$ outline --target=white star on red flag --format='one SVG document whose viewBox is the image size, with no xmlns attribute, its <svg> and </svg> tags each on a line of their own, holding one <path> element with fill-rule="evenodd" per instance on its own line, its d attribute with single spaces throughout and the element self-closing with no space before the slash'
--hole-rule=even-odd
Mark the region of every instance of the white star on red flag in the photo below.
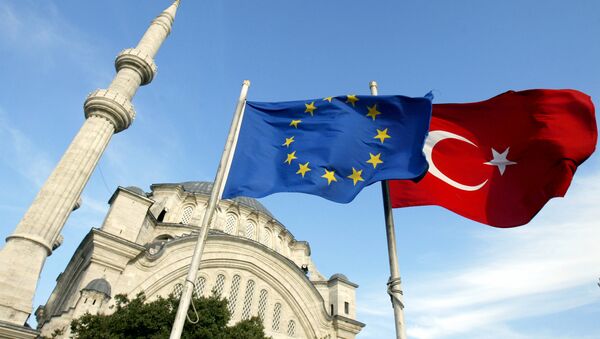
<svg viewBox="0 0 600 339">
<path fill-rule="evenodd" d="M 505 166 L 517 164 L 516 162 L 511 161 L 507 159 L 507 157 L 510 147 L 508 147 L 505 151 L 501 153 L 497 152 L 493 147 L 492 149 L 493 159 L 488 162 L 483 163 L 487 165 L 497 166 L 500 173 L 502 176 L 507 167 Z"/>
</svg>

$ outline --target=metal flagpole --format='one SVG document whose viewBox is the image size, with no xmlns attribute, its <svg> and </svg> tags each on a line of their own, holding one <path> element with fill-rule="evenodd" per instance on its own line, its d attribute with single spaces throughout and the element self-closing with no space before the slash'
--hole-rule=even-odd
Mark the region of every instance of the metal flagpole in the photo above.
<svg viewBox="0 0 600 339">
<path fill-rule="evenodd" d="M 389 190 L 388 181 L 381 181 L 386 229 L 389 262 L 390 268 L 390 277 L 387 284 L 387 291 L 390 296 L 394 312 L 396 335 L 396 339 L 406 339 L 406 330 L 404 320 L 404 312 L 403 293 L 401 287 L 401 283 L 396 245 L 395 230 L 391 202 L 389 196 Z M 378 95 L 377 83 L 372 80 L 369 84 L 372 96 Z"/>
<path fill-rule="evenodd" d="M 225 146 L 215 178 L 212 190 L 208 202 L 208 206 L 204 214 L 197 241 L 188 273 L 185 282 L 176 315 L 170 336 L 170 339 L 179 339 L 181 337 L 193 291 L 194 282 L 196 278 L 208 232 L 209 225 L 217 205 L 221 197 L 228 170 L 232 157 L 232 150 L 234 150 L 240 128 L 246 101 L 247 93 L 250 84 L 250 80 L 244 80 L 241 91 Z"/>
</svg>

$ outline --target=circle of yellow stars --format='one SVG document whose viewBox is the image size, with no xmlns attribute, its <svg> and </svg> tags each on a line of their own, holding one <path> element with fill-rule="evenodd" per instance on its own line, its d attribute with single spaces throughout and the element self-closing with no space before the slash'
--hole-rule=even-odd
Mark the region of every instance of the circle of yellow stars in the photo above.
<svg viewBox="0 0 600 339">
<path fill-rule="evenodd" d="M 320 177 L 326 180 L 328 187 L 333 182 L 338 182 L 339 173 L 337 177 L 335 171 L 323 167 L 324 173 Z M 363 170 L 352 167 L 352 174 L 345 177 L 352 180 L 355 187 L 360 182 L 364 181 L 362 176 Z M 375 169 L 378 165 L 383 164 L 380 153 L 374 154 L 369 152 L 369 158 L 364 161 Z M 376 129 L 376 134 L 372 139 L 378 139 L 382 145 L 386 140 L 392 138 L 388 133 L 388 128 L 383 129 Z M 368 113 L 365 115 L 374 121 L 383 113 L 378 110 L 376 103 L 371 106 L 367 106 Z M 310 162 L 302 163 L 298 161 L 298 169 L 295 173 L 302 176 L 303 179 L 307 173 L 311 171 Z M 303 113 L 308 113 L 312 118 L 319 107 L 313 101 L 309 103 L 305 103 L 305 109 Z M 347 95 L 345 102 L 355 108 L 357 103 L 360 99 L 355 95 Z M 282 161 L 290 166 L 293 161 L 298 159 L 295 150 L 287 154 L 286 160 Z M 288 148 L 296 141 L 294 135 L 286 137 L 281 146 Z M 292 119 L 288 125 L 297 129 L 303 123 L 302 119 Z M 331 103 L 334 97 L 326 97 L 321 100 Z"/>
</svg>

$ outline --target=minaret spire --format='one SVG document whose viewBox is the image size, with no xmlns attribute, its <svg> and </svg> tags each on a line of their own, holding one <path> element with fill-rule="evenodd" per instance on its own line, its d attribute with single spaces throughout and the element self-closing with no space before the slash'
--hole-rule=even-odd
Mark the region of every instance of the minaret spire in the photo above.
<svg viewBox="0 0 600 339">
<path fill-rule="evenodd" d="M 113 134 L 128 129 L 135 116 L 135 111 L 131 101 L 138 88 L 151 82 L 158 71 L 153 59 L 170 32 L 180 2 L 177 0 L 154 20 L 136 47 L 123 50 L 117 57 L 115 63 L 117 74 L 108 88 L 96 90 L 89 95 L 84 104 L 84 109 L 86 120 L 52 173 L 43 186 L 13 233 L 7 238 L 5 246 L 0 251 L 0 338 L 3 332 L 3 322 L 23 326 L 31 312 L 33 298 L 41 270 L 46 258 L 59 243 L 61 231 Z"/>
<path fill-rule="evenodd" d="M 165 10 L 157 17 L 153 20 L 151 25 L 138 44 L 137 48 L 147 53 L 150 57 L 154 57 L 161 44 L 170 33 L 180 1 L 176 0 L 172 5 Z"/>
</svg>

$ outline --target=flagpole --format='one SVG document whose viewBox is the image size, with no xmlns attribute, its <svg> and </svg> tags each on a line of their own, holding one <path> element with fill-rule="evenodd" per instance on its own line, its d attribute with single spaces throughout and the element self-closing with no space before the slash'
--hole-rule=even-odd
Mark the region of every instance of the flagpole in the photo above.
<svg viewBox="0 0 600 339">
<path fill-rule="evenodd" d="M 389 190 L 388 181 L 381 181 L 383 200 L 384 213 L 385 217 L 389 264 L 390 266 L 390 277 L 387 284 L 388 288 L 387 291 L 390 296 L 394 312 L 396 335 L 396 339 L 406 339 L 406 330 L 404 320 L 404 312 L 403 293 L 401 287 L 401 283 L 396 245 L 395 230 L 391 203 L 389 195 Z M 377 83 L 372 80 L 369 84 L 372 95 L 377 96 L 378 92 Z"/>
<path fill-rule="evenodd" d="M 224 149 L 215 178 L 212 190 L 208 202 L 208 206 L 204 214 L 201 225 L 189 270 L 185 282 L 176 315 L 170 336 L 170 339 L 180 339 L 182 333 L 191 299 L 194 285 L 208 233 L 208 228 L 216 207 L 220 199 L 232 157 L 232 152 L 235 148 L 240 128 L 246 101 L 247 93 L 250 84 L 250 80 L 244 80 L 231 125 Z"/>
</svg>

